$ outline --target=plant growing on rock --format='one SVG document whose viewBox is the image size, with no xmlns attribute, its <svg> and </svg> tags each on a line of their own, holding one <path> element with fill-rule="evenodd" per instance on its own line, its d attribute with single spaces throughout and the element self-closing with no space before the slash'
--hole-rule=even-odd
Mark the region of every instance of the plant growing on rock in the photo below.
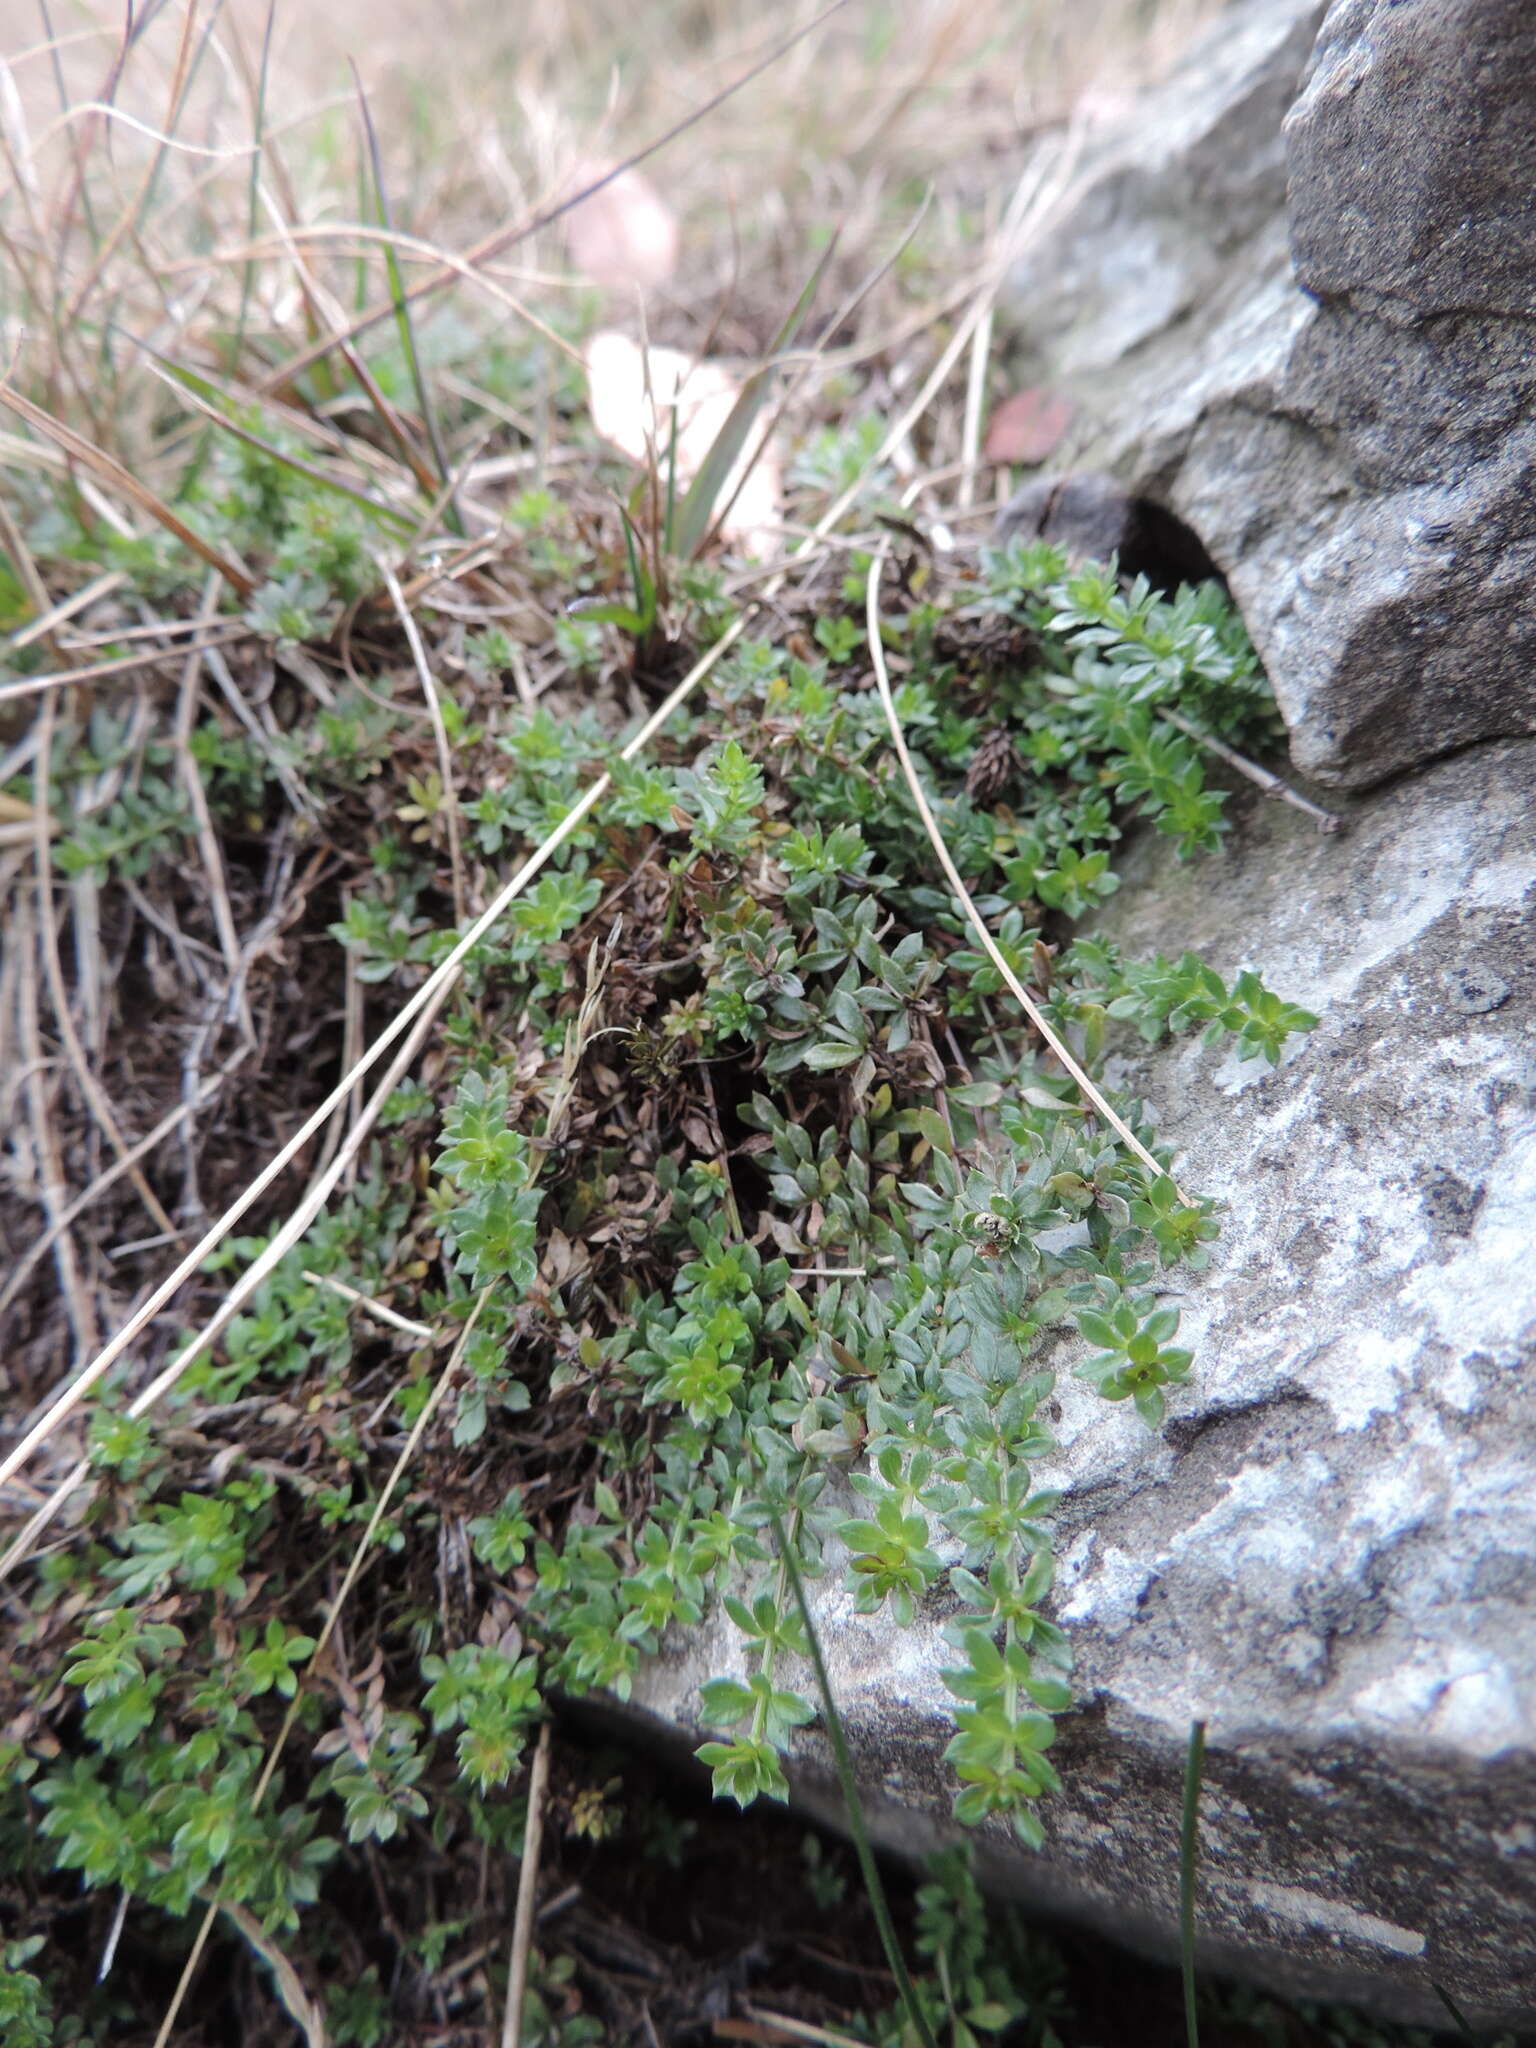
<svg viewBox="0 0 1536 2048">
<path fill-rule="evenodd" d="M 416 1312 L 457 1321 L 483 1297 L 459 1374 L 452 1442 L 480 1460 L 464 1511 L 475 1567 L 510 1593 L 521 1649 L 459 1641 L 418 1613 L 409 1670 L 390 1656 L 336 1720 L 307 1692 L 303 1715 L 325 1769 L 259 1829 L 236 1819 L 264 1694 L 287 1695 L 310 1641 L 252 1595 L 273 1546 L 272 1482 L 231 1477 L 203 1500 L 141 1501 L 104 1527 L 95 1600 L 60 1669 L 84 1707 L 87 1754 L 35 1780 L 44 1836 L 72 1868 L 173 1904 L 233 1882 L 279 1920 L 298 1911 L 335 1839 L 384 1841 L 425 1818 L 426 1787 L 446 1766 L 473 1826 L 487 1828 L 546 1688 L 630 1690 L 641 1660 L 717 1601 L 737 1631 L 739 1669 L 701 1694 L 716 1789 L 739 1800 L 784 1793 L 783 1754 L 815 1712 L 792 1678 L 806 1647 L 769 1530 L 776 1519 L 809 1577 L 827 1571 L 834 1541 L 858 1612 L 946 1611 L 957 1815 L 1001 1818 L 1038 1844 L 1054 1717 L 1071 1704 L 1070 1643 L 1049 1615 L 1054 1495 L 1036 1476 L 1056 1446 L 1042 1413 L 1065 1341 L 1078 1377 L 1155 1425 L 1192 1367 L 1159 1275 L 1178 1260 L 1199 1264 L 1216 1222 L 1104 1132 L 1049 1056 L 1022 1049 L 997 1010 L 1001 987 L 911 829 L 906 791 L 884 774 L 875 700 L 784 647 L 758 641 L 721 666 L 707 714 L 680 728 L 659 764 L 632 771 L 475 956 L 469 996 L 451 1024 L 436 1182 L 413 1204 L 377 1189 L 277 1269 L 201 1376 L 228 1397 L 276 1383 L 344 1392 L 349 1318 L 308 1271 L 376 1287 L 411 1241 L 426 1253 Z M 1059 1030 L 1092 1061 L 1121 1020 L 1145 1037 L 1193 1026 L 1271 1060 L 1310 1021 L 1245 973 L 1230 989 L 1198 960 L 1135 962 L 1068 925 L 1112 884 L 1111 850 L 1136 812 L 1197 855 L 1223 827 L 1194 742 L 1155 725 L 1162 703 L 1212 719 L 1228 675 L 1234 717 L 1248 726 L 1264 712 L 1250 663 L 1212 599 L 1131 597 L 1036 550 L 991 560 L 982 582 L 883 622 L 911 662 L 901 700 L 918 761 L 982 910 Z M 989 708 L 1028 730 L 1035 765 L 1009 805 L 978 806 L 962 787 L 983 723 L 948 644 L 998 618 L 1030 635 L 1030 659 L 991 678 Z M 493 744 L 514 775 L 478 801 L 505 847 L 549 816 L 516 778 L 535 758 L 543 788 L 572 789 L 606 745 L 594 726 L 507 717 Z M 336 934 L 372 980 L 418 979 L 437 947 L 428 895 L 407 863 L 356 896 Z M 579 1512 L 547 1517 L 521 1431 L 532 1414 L 584 1414 L 592 1451 Z M 569 964 L 578 946 L 601 966 L 608 1039 L 569 1050 Z M 296 1504 L 318 1535 L 350 1513 L 346 1483 Z M 200 1648 L 230 1626 L 251 1649 L 210 1683 Z M 614 885 L 643 874 L 648 893 L 617 930 Z M 367 1464 L 356 1419 L 332 1435 L 347 1471 Z M 388 1540 L 407 1547 L 433 1507 L 415 1498 Z M 1117 1103 L 1146 1148 L 1155 1138 L 1140 1104 Z M 161 1605 L 128 1631 L 129 1602 Z M 402 1102 L 405 1133 L 429 1103 Z"/>
</svg>

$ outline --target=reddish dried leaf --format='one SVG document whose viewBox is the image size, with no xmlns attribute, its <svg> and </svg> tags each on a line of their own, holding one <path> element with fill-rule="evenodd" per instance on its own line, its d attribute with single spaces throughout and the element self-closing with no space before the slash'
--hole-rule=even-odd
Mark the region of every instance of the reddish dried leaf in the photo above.
<svg viewBox="0 0 1536 2048">
<path fill-rule="evenodd" d="M 1073 401 L 1065 394 L 1046 387 L 1030 387 L 1010 395 L 995 408 L 989 424 L 983 453 L 990 462 L 1036 464 L 1043 462 L 1057 449 L 1076 410 Z"/>
</svg>

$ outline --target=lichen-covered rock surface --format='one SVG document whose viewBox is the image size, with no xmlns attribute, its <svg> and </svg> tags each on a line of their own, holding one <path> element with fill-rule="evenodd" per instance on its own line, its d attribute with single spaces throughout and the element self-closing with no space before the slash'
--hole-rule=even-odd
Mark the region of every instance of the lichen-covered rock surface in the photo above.
<svg viewBox="0 0 1536 2048">
<path fill-rule="evenodd" d="M 1062 1449 L 1046 1481 L 1062 1485 L 1054 1616 L 1072 1632 L 1081 1708 L 1063 1718 L 1055 1754 L 1066 1789 L 1048 1805 L 1044 1852 L 983 1832 L 983 1861 L 993 1883 L 1152 1947 L 1176 1945 L 1179 1789 L 1191 1721 L 1208 1721 L 1199 1912 L 1206 1960 L 1312 1998 L 1331 1991 L 1410 2018 L 1439 2019 L 1438 1982 L 1470 2013 L 1507 2022 L 1536 2015 L 1536 750 L 1536 741 L 1476 747 L 1355 804 L 1345 833 L 1323 837 L 1297 812 L 1252 798 L 1221 856 L 1181 866 L 1161 844 L 1139 851 L 1104 928 L 1139 953 L 1195 948 L 1225 973 L 1247 964 L 1322 1020 L 1273 1070 L 1182 1042 L 1130 1057 L 1110 1075 L 1156 1105 L 1184 1184 L 1228 1205 L 1210 1271 L 1174 1282 L 1197 1367 L 1161 1432 L 1072 1380 L 1064 1349 L 1052 1426 Z M 952 1786 L 941 1756 L 952 1728 L 939 1612 L 904 1630 L 855 1614 L 835 1568 L 813 1590 L 815 1612 L 868 1800 L 886 1840 L 918 1848 L 945 1834 Z M 734 1668 L 725 1628 L 645 1674 L 635 1708 L 691 1735 L 701 1679 Z M 799 1747 L 797 1792 L 835 1813 L 824 1739 L 809 1730 Z"/>
<path fill-rule="evenodd" d="M 1245 0 L 1087 165 L 1082 195 L 1013 273 L 1007 313 L 1022 378 L 1069 391 L 1078 407 L 1055 465 L 1105 471 L 1188 524 L 1230 583 L 1277 692 L 1300 769 L 1332 784 L 1357 788 L 1481 738 L 1536 730 L 1536 618 L 1528 598 L 1536 572 L 1536 9 L 1519 0 Z"/>
</svg>

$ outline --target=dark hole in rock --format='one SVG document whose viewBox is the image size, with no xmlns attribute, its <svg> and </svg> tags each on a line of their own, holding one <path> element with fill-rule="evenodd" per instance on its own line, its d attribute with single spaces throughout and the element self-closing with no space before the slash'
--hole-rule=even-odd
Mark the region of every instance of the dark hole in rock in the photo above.
<svg viewBox="0 0 1536 2048">
<path fill-rule="evenodd" d="M 1226 589 L 1226 580 L 1194 530 L 1170 510 L 1146 498 L 1133 499 L 1135 526 L 1131 548 L 1121 558 L 1122 570 L 1131 575 L 1145 575 L 1155 587 L 1170 593 L 1180 585 L 1214 581 Z"/>
<path fill-rule="evenodd" d="M 1199 536 L 1173 512 L 1149 497 L 1132 495 L 1112 476 L 1094 471 L 1037 477 L 1024 485 L 998 515 L 993 536 L 1002 543 L 1016 536 L 1042 539 L 1064 549 L 1073 561 L 1100 560 L 1116 555 L 1122 572 L 1129 577 L 1144 575 L 1156 588 L 1169 594 L 1182 584 L 1214 580 L 1225 586 L 1225 580 Z"/>
</svg>

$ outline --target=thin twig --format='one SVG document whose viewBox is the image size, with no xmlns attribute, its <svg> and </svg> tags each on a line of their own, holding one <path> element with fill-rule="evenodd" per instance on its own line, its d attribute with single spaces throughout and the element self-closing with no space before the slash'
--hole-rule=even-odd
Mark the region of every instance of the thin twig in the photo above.
<svg viewBox="0 0 1536 2048">
<path fill-rule="evenodd" d="M 531 1772 L 509 1964 L 508 1988 L 501 2038 L 502 2048 L 521 2048 L 522 2012 L 526 1992 L 533 1931 L 550 1753 L 550 1723 L 546 1720 L 541 1727 Z"/>
<path fill-rule="evenodd" d="M 1156 716 L 1179 730 L 1222 760 L 1258 787 L 1266 796 L 1289 805 L 1314 819 L 1323 833 L 1331 834 L 1343 830 L 1344 819 L 1305 798 L 1281 778 L 1203 730 L 1181 714 L 1165 706 L 1155 706 Z"/>
</svg>

